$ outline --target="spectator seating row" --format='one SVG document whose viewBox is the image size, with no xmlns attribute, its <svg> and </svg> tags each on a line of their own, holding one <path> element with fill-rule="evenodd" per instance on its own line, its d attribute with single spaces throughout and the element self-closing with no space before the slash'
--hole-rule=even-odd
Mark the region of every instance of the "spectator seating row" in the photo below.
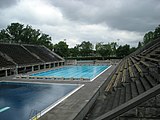
<svg viewBox="0 0 160 120">
<path fill-rule="evenodd" d="M 147 49 L 146 47 L 143 51 L 137 52 L 128 56 L 121 61 L 114 72 L 115 73 L 111 76 L 110 81 L 106 87 L 105 91 L 104 92 L 104 97 L 100 96 L 94 106 L 88 114 L 84 119 L 85 120 L 92 120 L 103 114 L 108 112 L 119 106 L 136 97 L 140 95 L 150 89 L 159 84 L 160 80 L 160 40 L 159 38 L 155 44 L 149 43 L 153 45 L 150 45 Z M 140 119 L 142 116 L 139 115 L 135 109 L 134 107 L 133 109 L 126 113 L 120 116 L 115 118 L 115 120 L 133 120 Z M 157 112 L 157 114 L 153 115 L 152 107 L 148 116 L 143 115 L 143 119 L 147 119 L 149 118 L 158 120 L 160 113 Z M 160 103 L 159 106 L 155 106 L 154 107 L 158 112 L 160 109 L 156 109 L 158 107 L 160 108 Z M 146 106 L 142 106 L 147 108 L 147 110 L 150 109 Z"/>
<path fill-rule="evenodd" d="M 0 43 L 0 59 L 1 63 L 0 64 L 0 68 L 5 67 L 13 66 L 17 65 L 21 66 L 22 65 L 29 65 L 43 63 L 49 62 L 60 61 L 63 59 L 57 55 L 43 46 L 29 45 L 10 44 L 8 44 Z"/>
</svg>

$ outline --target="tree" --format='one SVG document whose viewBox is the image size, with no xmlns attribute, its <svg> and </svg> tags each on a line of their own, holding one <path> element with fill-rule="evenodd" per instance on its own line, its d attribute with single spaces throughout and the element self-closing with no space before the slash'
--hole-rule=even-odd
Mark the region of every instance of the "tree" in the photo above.
<svg viewBox="0 0 160 120">
<path fill-rule="evenodd" d="M 97 43 L 96 46 L 96 53 L 100 55 L 101 56 L 103 56 L 104 55 L 103 50 L 103 43 L 101 42 L 99 43 Z"/>
<path fill-rule="evenodd" d="M 80 49 L 79 51 L 80 47 L 78 44 L 73 48 L 70 48 L 69 51 L 70 56 L 73 57 L 78 57 L 80 54 Z"/>
<path fill-rule="evenodd" d="M 102 59 L 104 59 L 104 57 L 109 57 L 111 55 L 112 51 L 111 45 L 108 43 L 109 44 L 104 44 L 101 42 L 99 43 L 97 43 L 96 46 L 96 53 L 97 53 L 102 56 Z"/>
<path fill-rule="evenodd" d="M 37 41 L 37 42 L 39 45 L 43 45 L 51 49 L 53 49 L 53 44 L 51 42 L 51 37 L 48 35 L 43 33 L 39 36 L 37 37 L 39 37 Z"/>
<path fill-rule="evenodd" d="M 157 26 L 154 32 L 154 39 L 156 39 L 160 37 L 160 25 L 158 25 L 158 28 Z"/>
<path fill-rule="evenodd" d="M 54 48 L 53 47 L 53 44 L 51 42 L 51 37 L 48 35 L 44 33 L 43 33 L 39 30 L 33 29 L 31 26 L 27 25 L 26 28 L 23 24 L 17 23 L 11 23 L 11 25 L 7 26 L 7 28 L 6 29 L 2 29 L 0 32 L 0 41 L 4 42 L 17 43 L 34 44 L 43 45 L 49 48 L 50 49 Z"/>
<path fill-rule="evenodd" d="M 160 25 L 157 25 L 159 26 L 155 28 L 154 32 L 150 31 L 144 35 L 143 41 L 144 45 L 151 41 L 160 37 Z"/>
<path fill-rule="evenodd" d="M 143 39 L 143 43 L 146 44 L 154 39 L 154 33 L 151 31 L 145 34 Z"/>
<path fill-rule="evenodd" d="M 98 44 L 97 42 L 95 48 L 97 53 L 99 53 L 99 51 L 103 45 L 104 43 L 103 42 L 99 42 Z"/>
<path fill-rule="evenodd" d="M 108 43 L 109 44 L 104 44 L 103 47 L 105 53 L 104 56 L 109 57 L 111 55 L 112 51 L 111 45 Z"/>
<path fill-rule="evenodd" d="M 23 36 L 22 43 L 31 44 L 40 44 L 39 41 L 39 39 L 41 35 L 40 30 L 38 30 L 32 29 L 32 27 L 28 25 L 23 29 Z"/>
<path fill-rule="evenodd" d="M 142 44 L 139 40 L 138 47 L 136 48 L 141 48 L 142 46 Z"/>
<path fill-rule="evenodd" d="M 54 45 L 54 52 L 58 54 L 63 57 L 67 57 L 69 54 L 69 49 L 67 43 L 64 41 L 60 41 L 59 43 Z"/>
<path fill-rule="evenodd" d="M 116 52 L 118 58 L 119 57 L 124 57 L 130 54 L 130 46 L 126 44 L 127 45 L 121 46 L 121 44 L 118 48 Z"/>
<path fill-rule="evenodd" d="M 137 50 L 137 48 L 135 47 L 134 47 L 130 48 L 129 52 L 130 50 L 129 54 Z"/>
<path fill-rule="evenodd" d="M 90 41 L 85 42 L 87 41 L 83 41 L 80 45 L 79 47 L 80 49 L 80 54 L 83 56 L 90 56 L 93 50 L 93 46 L 92 43 L 88 42 Z"/>
<path fill-rule="evenodd" d="M 6 40 L 10 42 L 12 42 L 19 43 L 17 42 L 21 41 L 22 37 L 22 34 L 24 25 L 22 25 L 18 23 L 10 23 L 12 24 L 6 27 L 8 28 L 1 30 L 0 35 L 1 33 L 0 37 L 1 41 L 6 42 Z"/>
<path fill-rule="evenodd" d="M 115 56 L 116 55 L 116 51 L 118 46 L 117 42 L 112 42 L 110 43 L 111 47 L 112 50 L 111 55 Z"/>
<path fill-rule="evenodd" d="M 0 41 L 3 42 L 9 43 L 10 41 L 10 36 L 11 35 L 7 34 L 6 30 L 2 29 L 0 32 Z"/>
</svg>

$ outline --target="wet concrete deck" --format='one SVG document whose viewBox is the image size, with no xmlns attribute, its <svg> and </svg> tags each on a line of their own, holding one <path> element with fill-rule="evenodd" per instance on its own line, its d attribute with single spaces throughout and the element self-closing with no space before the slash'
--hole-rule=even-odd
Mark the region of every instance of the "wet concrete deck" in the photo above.
<svg viewBox="0 0 160 120">
<path fill-rule="evenodd" d="M 29 82 L 33 82 L 56 83 L 60 83 L 79 84 L 83 84 L 85 85 L 76 92 L 66 99 L 59 104 L 44 115 L 38 120 L 82 120 L 87 113 L 90 108 L 93 104 L 98 96 L 99 96 L 101 91 L 103 91 L 104 88 L 109 81 L 107 79 L 114 69 L 115 69 L 116 65 L 112 65 L 109 69 L 104 72 L 93 81 L 92 82 L 90 81 L 68 81 L 62 80 L 64 81 L 46 80 L 30 80 L 12 79 L 16 76 L 10 76 L 2 78 L 0 78 L 0 81 L 12 81 Z"/>
</svg>

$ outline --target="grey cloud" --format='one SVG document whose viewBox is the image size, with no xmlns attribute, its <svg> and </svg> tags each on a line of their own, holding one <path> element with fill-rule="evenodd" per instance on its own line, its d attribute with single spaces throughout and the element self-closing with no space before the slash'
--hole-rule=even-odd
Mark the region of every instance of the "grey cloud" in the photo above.
<svg viewBox="0 0 160 120">
<path fill-rule="evenodd" d="M 104 23 L 109 26 L 116 29 L 123 30 L 134 31 L 145 32 L 151 29 L 156 27 L 159 23 L 160 17 L 159 10 L 160 12 L 160 1 L 158 0 L 115 0 L 117 1 L 111 0 L 101 0 L 103 1 L 95 0 L 73 0 L 69 1 L 63 0 L 54 0 L 53 3 L 54 5 L 59 7 L 63 13 L 65 17 L 66 17 L 71 20 L 82 22 L 84 22 L 88 24 L 95 24 Z"/>
<path fill-rule="evenodd" d="M 12 5 L 14 5 L 19 1 L 17 0 L 0 0 L 0 8 L 4 8 L 9 7 Z"/>
<path fill-rule="evenodd" d="M 132 46 L 137 46 L 138 41 L 142 40 L 144 33 L 155 28 L 159 24 L 160 16 L 159 12 L 160 10 L 160 1 L 158 0 L 97 0 L 39 0 L 0 0 L 0 18 L 1 20 L 0 25 L 0 29 L 4 28 L 12 22 L 19 22 L 26 25 L 27 24 L 31 25 L 35 28 L 40 29 L 47 34 L 51 35 L 54 43 L 65 38 L 68 40 L 70 45 L 72 46 L 83 41 L 83 40 L 90 41 L 94 44 L 101 41 L 107 43 L 115 40 L 120 39 L 119 43 L 124 44 L 126 43 Z M 35 7 L 36 4 L 39 8 Z"/>
</svg>

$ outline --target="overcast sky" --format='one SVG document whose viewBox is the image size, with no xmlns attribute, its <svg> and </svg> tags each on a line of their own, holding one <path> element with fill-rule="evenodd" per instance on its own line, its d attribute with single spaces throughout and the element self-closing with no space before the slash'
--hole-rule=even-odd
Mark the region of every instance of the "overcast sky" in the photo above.
<svg viewBox="0 0 160 120">
<path fill-rule="evenodd" d="M 106 43 L 111 42 L 117 42 L 120 44 L 129 44 L 132 46 L 137 46 L 138 41 L 142 41 L 144 34 L 149 31 L 155 29 L 160 23 L 160 0 L 0 0 L 0 29 L 5 28 L 13 22 L 18 22 L 25 25 L 31 25 L 34 29 L 39 29 L 43 32 L 50 35 L 52 39 L 53 44 L 57 43 L 61 40 L 66 39 L 67 44 L 71 47 L 76 46 L 74 45 L 79 44 L 83 41 L 89 41 L 94 44 L 98 42 L 102 42 Z"/>
</svg>

